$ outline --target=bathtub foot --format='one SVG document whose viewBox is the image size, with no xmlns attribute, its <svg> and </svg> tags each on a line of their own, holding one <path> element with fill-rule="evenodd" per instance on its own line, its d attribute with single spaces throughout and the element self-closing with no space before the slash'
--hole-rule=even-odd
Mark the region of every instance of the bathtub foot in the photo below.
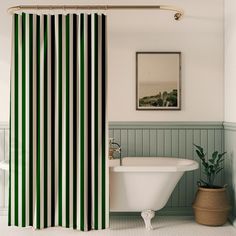
<svg viewBox="0 0 236 236">
<path fill-rule="evenodd" d="M 151 220 L 155 215 L 155 211 L 151 210 L 144 210 L 146 211 L 142 211 L 141 215 L 145 223 L 145 227 L 147 230 L 151 230 L 153 229 L 151 224 Z"/>
</svg>

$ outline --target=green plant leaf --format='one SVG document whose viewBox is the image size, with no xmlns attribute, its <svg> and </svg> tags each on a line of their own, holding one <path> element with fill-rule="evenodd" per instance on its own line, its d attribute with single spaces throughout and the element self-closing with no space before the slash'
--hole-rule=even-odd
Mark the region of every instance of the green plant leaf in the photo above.
<svg viewBox="0 0 236 236">
<path fill-rule="evenodd" d="M 223 156 L 227 153 L 226 152 L 220 153 L 218 151 L 214 151 L 212 154 L 211 158 L 207 160 L 205 157 L 206 155 L 206 153 L 204 153 L 204 149 L 200 146 L 195 144 L 193 144 L 196 149 L 197 150 L 195 150 L 198 157 L 200 158 L 201 162 L 201 163 L 204 168 L 202 168 L 202 174 L 203 172 L 206 177 L 206 180 L 199 179 L 201 180 L 199 181 L 205 185 L 205 186 L 209 187 L 213 187 L 215 178 L 218 173 L 223 170 L 224 167 L 221 164 L 224 160 Z"/>
<path fill-rule="evenodd" d="M 213 164 L 214 164 L 215 161 L 212 159 L 210 159 L 209 162 Z"/>
<path fill-rule="evenodd" d="M 220 160 L 226 153 L 227 152 L 222 152 L 224 153 L 218 154 L 218 160 Z"/>
<path fill-rule="evenodd" d="M 201 181 L 204 185 L 209 186 L 209 184 L 205 181 L 201 179 L 200 178 L 200 183 Z"/>
<path fill-rule="evenodd" d="M 217 174 L 224 169 L 223 168 L 222 166 L 221 168 L 220 168 L 216 171 L 216 175 Z"/>
<path fill-rule="evenodd" d="M 200 152 L 199 150 L 196 150 L 196 152 L 200 159 L 205 160 L 204 156 L 205 158 L 205 154 Z"/>
<path fill-rule="evenodd" d="M 202 154 L 204 150 L 203 149 L 201 146 L 194 144 L 193 144 Z"/>
<path fill-rule="evenodd" d="M 215 151 L 214 153 L 213 151 L 212 158 L 214 161 L 216 159 L 218 155 L 218 151 Z"/>
<path fill-rule="evenodd" d="M 208 163 L 204 162 L 202 162 L 202 163 L 206 170 L 207 168 L 208 170 L 208 165 L 209 167 Z"/>
</svg>

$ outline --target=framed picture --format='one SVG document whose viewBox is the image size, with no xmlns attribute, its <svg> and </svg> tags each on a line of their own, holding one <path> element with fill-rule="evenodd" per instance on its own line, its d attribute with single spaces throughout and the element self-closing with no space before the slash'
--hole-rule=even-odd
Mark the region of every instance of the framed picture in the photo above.
<svg viewBox="0 0 236 236">
<path fill-rule="evenodd" d="M 137 52 L 136 55 L 136 110 L 180 110 L 181 106 L 180 100 L 181 92 L 181 82 L 180 84 L 181 76 L 181 52 Z"/>
</svg>

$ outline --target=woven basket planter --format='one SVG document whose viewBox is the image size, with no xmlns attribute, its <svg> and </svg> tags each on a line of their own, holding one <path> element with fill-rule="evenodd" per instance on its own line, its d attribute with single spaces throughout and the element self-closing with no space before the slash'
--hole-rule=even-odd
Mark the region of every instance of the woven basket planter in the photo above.
<svg viewBox="0 0 236 236">
<path fill-rule="evenodd" d="M 211 226 L 220 226 L 226 223 L 230 209 L 231 209 L 229 202 L 228 195 L 227 197 L 226 187 L 218 188 L 214 188 L 216 189 L 210 188 L 198 187 L 198 191 L 197 191 L 193 205 L 193 208 L 196 222 L 200 224 Z"/>
</svg>

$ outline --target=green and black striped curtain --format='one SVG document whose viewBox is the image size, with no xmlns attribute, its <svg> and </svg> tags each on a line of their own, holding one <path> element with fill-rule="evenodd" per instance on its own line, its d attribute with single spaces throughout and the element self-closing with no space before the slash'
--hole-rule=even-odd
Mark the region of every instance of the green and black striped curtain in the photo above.
<svg viewBox="0 0 236 236">
<path fill-rule="evenodd" d="M 32 226 L 38 229 L 54 226 L 61 226 L 85 231 L 93 229 L 103 229 L 109 226 L 108 172 L 106 155 L 107 151 L 106 86 L 106 15 L 94 14 L 40 15 L 23 13 L 13 15 L 13 30 L 11 80 L 10 127 L 10 169 L 9 204 L 9 226 Z"/>
</svg>

